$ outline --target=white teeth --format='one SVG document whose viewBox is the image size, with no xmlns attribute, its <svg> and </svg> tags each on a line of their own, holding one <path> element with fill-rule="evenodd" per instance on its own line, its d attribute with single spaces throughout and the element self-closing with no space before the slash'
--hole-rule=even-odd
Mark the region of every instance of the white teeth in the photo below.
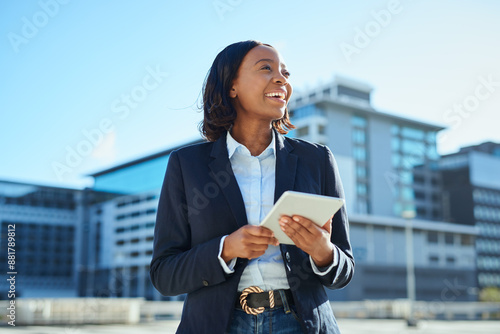
<svg viewBox="0 0 500 334">
<path fill-rule="evenodd" d="M 285 94 L 283 93 L 278 92 L 275 92 L 271 93 L 265 94 L 266 96 L 273 97 L 278 97 L 282 99 L 285 99 Z"/>
</svg>

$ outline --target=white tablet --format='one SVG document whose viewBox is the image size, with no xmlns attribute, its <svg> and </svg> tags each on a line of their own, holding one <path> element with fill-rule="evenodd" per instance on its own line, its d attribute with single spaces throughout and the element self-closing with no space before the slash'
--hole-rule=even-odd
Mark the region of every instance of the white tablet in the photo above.
<svg viewBox="0 0 500 334">
<path fill-rule="evenodd" d="M 278 200 L 260 225 L 268 228 L 273 231 L 275 236 L 281 244 L 295 244 L 281 229 L 278 221 L 283 214 L 288 216 L 299 215 L 309 219 L 318 225 L 323 226 L 344 204 L 344 199 L 320 195 L 291 191 L 286 191 Z"/>
</svg>

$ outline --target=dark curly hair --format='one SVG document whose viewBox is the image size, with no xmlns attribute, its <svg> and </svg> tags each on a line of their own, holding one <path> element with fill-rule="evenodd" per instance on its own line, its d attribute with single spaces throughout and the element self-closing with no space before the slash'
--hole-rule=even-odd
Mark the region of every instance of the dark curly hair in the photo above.
<svg viewBox="0 0 500 334">
<path fill-rule="evenodd" d="M 225 132 L 230 129 L 236 118 L 236 112 L 230 100 L 229 93 L 243 59 L 250 50 L 259 45 L 272 46 L 258 41 L 250 40 L 234 43 L 228 46 L 217 55 L 208 73 L 204 83 L 203 92 L 203 105 L 204 119 L 200 122 L 199 129 L 203 137 L 210 141 L 215 141 Z M 288 109 L 286 109 L 284 116 L 280 119 L 273 121 L 273 126 L 280 134 L 285 134 L 296 127 L 290 122 Z"/>
</svg>

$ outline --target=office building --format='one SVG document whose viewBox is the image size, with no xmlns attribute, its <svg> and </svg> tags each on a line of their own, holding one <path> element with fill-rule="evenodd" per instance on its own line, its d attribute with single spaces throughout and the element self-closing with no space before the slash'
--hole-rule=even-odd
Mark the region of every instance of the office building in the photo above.
<svg viewBox="0 0 500 334">
<path fill-rule="evenodd" d="M 487 142 L 478 145 L 461 148 L 459 152 L 443 156 L 439 162 L 439 169 L 442 175 L 445 219 L 460 225 L 475 226 L 479 233 L 476 241 L 478 281 L 479 288 L 492 287 L 500 287 L 500 147 L 498 143 Z"/>
<path fill-rule="evenodd" d="M 15 267 L 11 271 L 16 272 L 16 297 L 76 297 L 77 273 L 77 263 L 79 249 L 76 237 L 79 228 L 78 223 L 82 214 L 82 208 L 80 204 L 81 190 L 6 181 L 0 181 L 0 226 L 1 230 L 0 245 L 0 263 L 4 264 L 4 272 L 7 272 L 8 244 L 8 226 L 13 225 L 15 231 L 13 247 L 8 247 L 15 250 Z M 0 284 L 0 290 L 3 291 L 1 299 L 7 299 L 8 283 L 5 279 Z"/>
<path fill-rule="evenodd" d="M 292 98 L 290 105 L 292 123 L 297 127 L 290 135 L 329 146 L 338 163 L 345 189 L 349 212 L 400 217 L 404 211 L 417 211 L 417 203 L 413 186 L 413 177 L 414 167 L 428 161 L 437 160 L 436 135 L 444 127 L 375 110 L 370 103 L 372 88 L 366 84 L 342 77 L 337 77 L 330 83 Z M 426 188 L 419 191 L 435 196 L 437 189 L 431 182 Z M 431 213 L 435 211 L 436 215 L 418 215 L 419 218 L 438 219 L 440 214 L 436 208 L 429 208 Z"/>
</svg>

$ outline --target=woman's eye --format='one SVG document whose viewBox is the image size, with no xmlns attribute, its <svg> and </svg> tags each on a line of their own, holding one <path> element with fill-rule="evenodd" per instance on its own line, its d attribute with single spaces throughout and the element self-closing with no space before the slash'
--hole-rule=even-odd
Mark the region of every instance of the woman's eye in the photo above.
<svg viewBox="0 0 500 334">
<path fill-rule="evenodd" d="M 291 72 L 286 71 L 283 73 L 284 76 L 288 78 L 288 76 L 289 78 L 291 74 L 289 73 Z"/>
<path fill-rule="evenodd" d="M 268 65 L 266 65 L 262 67 L 262 69 L 266 69 L 271 70 L 271 67 Z"/>
</svg>

